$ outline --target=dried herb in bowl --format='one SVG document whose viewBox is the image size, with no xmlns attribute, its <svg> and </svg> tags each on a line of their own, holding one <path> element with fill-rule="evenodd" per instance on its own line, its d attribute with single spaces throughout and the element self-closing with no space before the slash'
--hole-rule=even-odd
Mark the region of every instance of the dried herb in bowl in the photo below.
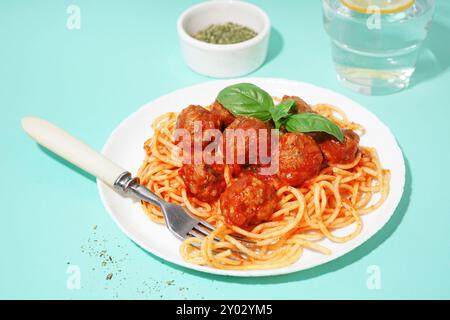
<svg viewBox="0 0 450 320">
<path fill-rule="evenodd" d="M 243 42 L 251 39 L 257 36 L 257 33 L 253 30 L 245 26 L 235 23 L 230 22 L 223 24 L 213 24 L 206 28 L 192 35 L 197 40 L 213 44 L 233 44 Z"/>
</svg>

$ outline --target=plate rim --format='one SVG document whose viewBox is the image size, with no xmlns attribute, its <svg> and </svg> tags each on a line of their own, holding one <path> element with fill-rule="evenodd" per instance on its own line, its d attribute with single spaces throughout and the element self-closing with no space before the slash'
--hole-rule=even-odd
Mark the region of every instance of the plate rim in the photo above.
<svg viewBox="0 0 450 320">
<path fill-rule="evenodd" d="M 349 254 L 365 243 L 379 232 L 390 221 L 398 208 L 405 191 L 406 169 L 404 155 L 395 136 L 387 125 L 382 121 L 373 112 L 354 100 L 338 92 L 309 83 L 301 81 L 280 78 L 264 77 L 243 77 L 245 78 L 222 79 L 202 82 L 190 86 L 179 88 L 156 98 L 144 104 L 129 114 L 116 125 L 109 135 L 101 150 L 101 154 L 105 154 L 115 136 L 118 135 L 119 130 L 128 120 L 148 106 L 182 91 L 187 90 L 194 90 L 207 84 L 214 83 L 243 82 L 259 82 L 282 83 L 297 86 L 308 86 L 331 94 L 340 96 L 351 101 L 366 112 L 380 123 L 393 138 L 395 144 L 395 148 L 401 157 L 401 163 L 399 167 L 401 175 L 401 191 L 397 199 L 394 199 L 393 208 L 386 220 L 377 227 L 372 229 L 366 234 L 361 235 L 357 238 L 357 242 L 350 250 L 341 250 L 329 257 L 333 257 L 328 260 L 302 268 L 294 267 L 296 265 L 290 265 L 282 268 L 262 270 L 234 270 L 218 269 L 189 263 L 181 259 L 177 260 L 158 250 L 148 248 L 136 237 L 123 226 L 115 215 L 109 203 L 106 199 L 106 195 L 105 190 L 111 189 L 104 183 L 97 178 L 97 189 L 103 205 L 111 218 L 123 233 L 143 250 L 158 258 L 180 267 L 209 274 L 232 277 L 257 277 L 278 276 L 305 271 L 331 262 L 347 254 Z"/>
</svg>

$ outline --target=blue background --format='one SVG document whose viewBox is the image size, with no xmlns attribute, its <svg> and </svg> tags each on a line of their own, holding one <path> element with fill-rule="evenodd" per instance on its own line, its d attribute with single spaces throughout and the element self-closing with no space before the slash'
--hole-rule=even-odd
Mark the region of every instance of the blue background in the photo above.
<svg viewBox="0 0 450 320">
<path fill-rule="evenodd" d="M 395 215 L 385 228 L 364 245 L 343 257 L 315 269 L 284 276 L 254 279 L 241 279 L 207 275 L 173 266 L 148 254 L 125 237 L 106 213 L 98 196 L 94 179 L 65 164 L 37 146 L 20 129 L 20 119 L 27 115 L 38 115 L 58 124 L 99 150 L 112 130 L 124 118 L 143 104 L 175 89 L 210 80 L 190 71 L 181 59 L 175 26 L 179 13 L 197 1 L 125 0 L 20 1 L 4 0 L 0 2 L 0 148 L 1 152 L 0 233 L 0 298 L 170 298 L 191 299 L 268 298 L 450 298 L 450 216 L 449 187 L 450 47 L 450 1 L 438 0 L 435 21 L 410 89 L 394 95 L 379 97 L 362 96 L 344 89 L 337 83 L 330 56 L 329 41 L 322 27 L 321 1 L 253 1 L 268 12 L 274 26 L 268 61 L 251 76 L 284 78 L 308 82 L 343 93 L 365 106 L 377 115 L 391 128 L 403 150 L 407 161 L 407 182 L 405 194 Z M 67 8 L 72 3 L 81 8 L 81 30 L 66 29 Z M 381 273 L 381 288 L 373 291 L 367 287 L 368 267 L 377 265 Z M 66 284 L 72 265 L 81 271 L 81 289 L 69 289 Z"/>
</svg>

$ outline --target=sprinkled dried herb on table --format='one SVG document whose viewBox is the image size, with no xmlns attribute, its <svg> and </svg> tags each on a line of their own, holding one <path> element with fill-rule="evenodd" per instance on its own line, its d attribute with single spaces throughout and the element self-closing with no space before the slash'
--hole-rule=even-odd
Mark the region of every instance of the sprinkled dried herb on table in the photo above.
<svg viewBox="0 0 450 320">
<path fill-rule="evenodd" d="M 104 290 L 111 292 L 113 298 L 118 298 L 122 291 L 124 284 L 128 286 L 132 283 L 136 283 L 136 278 L 141 284 L 136 289 L 139 298 L 154 298 L 157 296 L 162 299 L 165 297 L 166 291 L 175 290 L 179 293 L 179 298 L 188 299 L 187 294 L 191 294 L 188 287 L 180 286 L 172 279 L 167 280 L 149 277 L 150 276 L 140 273 L 130 272 L 127 267 L 129 260 L 128 247 L 118 244 L 118 240 L 106 234 L 95 224 L 92 228 L 92 232 L 87 240 L 81 247 L 81 252 L 96 260 L 95 261 L 99 266 L 99 268 L 91 268 L 93 276 L 101 276 L 97 279 L 104 279 L 103 286 Z M 204 299 L 198 292 L 198 298 Z M 170 271 L 171 276 L 176 272 Z M 69 259 L 67 265 L 71 264 Z M 102 282 L 97 282 L 97 284 L 102 284 Z M 111 252 L 115 253 L 114 257 Z"/>
<path fill-rule="evenodd" d="M 223 24 L 213 24 L 205 29 L 201 30 L 192 36 L 196 39 L 205 42 L 215 44 L 233 44 L 242 42 L 253 38 L 257 36 L 257 33 L 253 30 L 249 28 L 235 23 L 230 22 Z"/>
</svg>

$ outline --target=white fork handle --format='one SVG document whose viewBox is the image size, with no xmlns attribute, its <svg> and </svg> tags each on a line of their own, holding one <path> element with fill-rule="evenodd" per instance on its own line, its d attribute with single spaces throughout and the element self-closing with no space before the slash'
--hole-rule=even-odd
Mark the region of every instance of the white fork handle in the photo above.
<svg viewBox="0 0 450 320">
<path fill-rule="evenodd" d="M 126 171 L 112 161 L 90 147 L 69 134 L 60 128 L 43 119 L 32 117 L 27 117 L 22 120 L 22 126 L 26 133 L 37 142 L 48 149 L 70 162 L 106 183 L 113 188 L 115 182 L 120 175 Z"/>
</svg>

